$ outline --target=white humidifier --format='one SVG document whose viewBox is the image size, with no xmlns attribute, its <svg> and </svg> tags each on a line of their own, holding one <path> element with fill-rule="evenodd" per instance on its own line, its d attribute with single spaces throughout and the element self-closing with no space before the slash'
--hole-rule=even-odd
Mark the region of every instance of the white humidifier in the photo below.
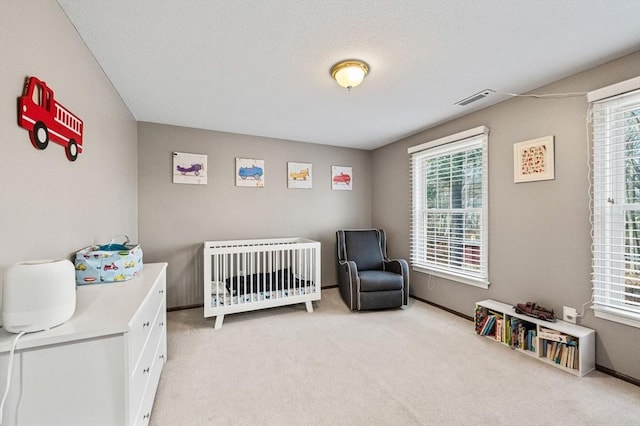
<svg viewBox="0 0 640 426">
<path fill-rule="evenodd" d="M 76 304 L 75 267 L 68 259 L 58 260 L 38 260 L 21 262 L 11 266 L 5 272 L 3 283 L 2 304 L 1 315 L 4 328 L 11 333 L 42 331 L 60 325 L 72 317 Z"/>
</svg>

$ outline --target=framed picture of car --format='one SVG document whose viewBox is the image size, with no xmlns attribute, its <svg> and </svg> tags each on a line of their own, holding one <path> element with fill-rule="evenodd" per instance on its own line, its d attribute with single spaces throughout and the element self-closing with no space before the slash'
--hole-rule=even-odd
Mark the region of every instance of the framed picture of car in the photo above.
<svg viewBox="0 0 640 426">
<path fill-rule="evenodd" d="M 264 187 L 265 177 L 265 173 L 264 160 L 244 158 L 236 158 L 236 170 L 235 172 L 236 186 L 243 187 L 257 187 L 261 188 Z"/>
<path fill-rule="evenodd" d="M 352 190 L 353 176 L 352 167 L 342 166 L 332 166 L 332 190 Z"/>
<path fill-rule="evenodd" d="M 312 187 L 312 164 L 307 163 L 287 162 L 287 176 L 288 188 L 311 189 Z"/>
<path fill-rule="evenodd" d="M 173 152 L 173 183 L 190 184 L 196 184 L 207 185 L 207 155 L 203 154 L 184 153 L 178 152 Z"/>
</svg>

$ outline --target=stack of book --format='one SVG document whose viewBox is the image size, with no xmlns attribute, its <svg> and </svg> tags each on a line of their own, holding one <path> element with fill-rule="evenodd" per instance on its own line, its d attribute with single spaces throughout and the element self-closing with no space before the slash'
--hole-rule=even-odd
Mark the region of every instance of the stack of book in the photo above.
<svg viewBox="0 0 640 426">
<path fill-rule="evenodd" d="M 504 341 L 503 330 L 503 315 L 483 307 L 477 306 L 475 314 L 475 330 L 478 335 L 486 336 L 490 336 L 501 342 Z"/>
<path fill-rule="evenodd" d="M 567 368 L 575 369 L 579 369 L 579 361 L 578 340 L 574 337 L 563 334 L 556 330 L 541 328 L 538 336 L 542 339 L 542 355 L 548 360 Z"/>
<path fill-rule="evenodd" d="M 536 325 L 532 323 L 516 318 L 510 318 L 508 324 L 508 329 L 509 331 L 507 343 L 512 347 L 524 350 L 535 352 L 536 350 Z"/>
</svg>

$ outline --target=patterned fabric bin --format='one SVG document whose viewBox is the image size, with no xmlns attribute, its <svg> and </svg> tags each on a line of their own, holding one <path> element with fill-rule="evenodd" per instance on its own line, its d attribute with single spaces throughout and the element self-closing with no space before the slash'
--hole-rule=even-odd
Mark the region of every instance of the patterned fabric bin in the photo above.
<svg viewBox="0 0 640 426">
<path fill-rule="evenodd" d="M 77 285 L 104 283 L 124 281 L 131 279 L 141 271 L 143 267 L 143 254 L 140 245 L 110 245 L 106 246 L 91 246 L 77 252 L 75 259 L 76 281 Z"/>
</svg>

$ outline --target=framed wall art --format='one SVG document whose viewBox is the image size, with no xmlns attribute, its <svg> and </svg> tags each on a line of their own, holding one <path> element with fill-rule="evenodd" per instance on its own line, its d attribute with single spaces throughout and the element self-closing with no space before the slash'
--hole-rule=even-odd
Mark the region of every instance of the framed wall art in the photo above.
<svg viewBox="0 0 640 426">
<path fill-rule="evenodd" d="M 173 152 L 173 183 L 188 184 L 196 184 L 207 185 L 207 155 L 203 154 L 195 154 L 189 153 Z"/>
<path fill-rule="evenodd" d="M 287 176 L 288 188 L 311 189 L 312 187 L 312 164 L 307 163 L 287 162 Z"/>
<path fill-rule="evenodd" d="M 555 179 L 554 161 L 554 136 L 543 137 L 514 144 L 514 183 L 548 180 Z"/>
<path fill-rule="evenodd" d="M 236 171 L 235 169 L 236 186 L 243 187 L 264 187 L 265 177 L 265 171 L 264 160 L 243 158 L 236 158 Z"/>
<path fill-rule="evenodd" d="M 342 166 L 332 166 L 332 190 L 352 190 L 353 174 L 352 167 Z"/>
</svg>

